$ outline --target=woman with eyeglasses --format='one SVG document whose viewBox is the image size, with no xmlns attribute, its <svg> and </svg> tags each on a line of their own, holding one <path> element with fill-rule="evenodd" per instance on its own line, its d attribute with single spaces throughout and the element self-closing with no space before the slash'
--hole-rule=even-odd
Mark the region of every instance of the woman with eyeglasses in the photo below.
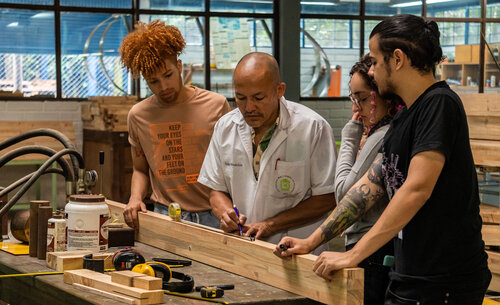
<svg viewBox="0 0 500 305">
<path fill-rule="evenodd" d="M 384 136 L 389 127 L 390 122 L 396 113 L 403 105 L 402 101 L 398 98 L 394 100 L 386 100 L 379 96 L 377 86 L 373 78 L 367 74 L 371 65 L 369 56 L 364 56 L 359 62 L 355 63 L 350 72 L 350 96 L 353 113 L 352 118 L 345 126 L 342 131 L 342 139 L 337 162 L 335 181 L 335 195 L 338 203 L 345 194 L 365 173 L 370 167 L 378 153 L 383 141 Z M 385 291 L 389 282 L 388 272 L 390 268 L 383 265 L 385 256 L 393 256 L 393 245 L 391 241 L 358 265 L 365 269 L 365 275 L 364 304 L 383 304 Z M 372 208 L 355 223 L 345 231 L 346 250 L 350 250 L 375 223 L 383 211 L 389 201 L 386 195 Z"/>
</svg>

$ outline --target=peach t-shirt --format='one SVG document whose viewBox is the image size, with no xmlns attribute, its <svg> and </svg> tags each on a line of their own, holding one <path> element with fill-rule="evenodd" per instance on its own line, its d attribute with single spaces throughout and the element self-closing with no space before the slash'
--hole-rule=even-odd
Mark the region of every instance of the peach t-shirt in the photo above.
<svg viewBox="0 0 500 305">
<path fill-rule="evenodd" d="M 211 209 L 209 202 L 209 189 L 197 182 L 199 172 L 213 132 L 214 125 L 221 116 L 230 111 L 230 107 L 225 97 L 219 94 L 192 86 L 196 92 L 186 101 L 174 104 L 166 104 L 159 101 L 154 95 L 134 105 L 128 115 L 129 142 L 132 146 L 143 150 L 149 166 L 149 175 L 153 193 L 151 199 L 160 203 L 167 205 L 171 202 L 178 202 L 183 211 L 197 212 Z"/>
</svg>

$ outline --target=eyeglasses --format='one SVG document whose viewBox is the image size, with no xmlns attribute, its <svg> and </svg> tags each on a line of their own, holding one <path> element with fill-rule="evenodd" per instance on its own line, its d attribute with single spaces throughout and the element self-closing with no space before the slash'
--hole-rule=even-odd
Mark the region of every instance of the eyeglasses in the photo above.
<svg viewBox="0 0 500 305">
<path fill-rule="evenodd" d="M 356 96 L 351 92 L 349 95 L 349 97 L 352 103 L 353 103 L 359 108 L 361 108 L 360 102 L 364 102 L 365 101 L 372 96 L 371 91 L 370 94 L 362 98 L 356 98 Z"/>
</svg>

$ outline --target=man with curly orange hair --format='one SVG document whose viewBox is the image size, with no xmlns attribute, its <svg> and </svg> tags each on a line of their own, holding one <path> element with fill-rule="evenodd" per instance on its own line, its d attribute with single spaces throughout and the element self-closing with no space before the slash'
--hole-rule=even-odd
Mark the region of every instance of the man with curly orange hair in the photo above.
<svg viewBox="0 0 500 305">
<path fill-rule="evenodd" d="M 137 78 L 142 74 L 153 95 L 135 105 L 128 114 L 129 141 L 132 147 L 133 170 L 131 188 L 131 196 L 123 214 L 128 226 L 138 228 L 138 211 L 147 212 L 144 200 L 151 185 L 152 192 L 151 198 L 155 203 L 155 211 L 167 215 L 169 203 L 176 202 L 181 206 L 183 219 L 214 227 L 220 227 L 219 221 L 212 213 L 209 202 L 209 189 L 196 181 L 217 120 L 230 110 L 226 98 L 219 94 L 191 86 L 184 86 L 182 78 L 182 62 L 178 57 L 185 47 L 185 41 L 177 28 L 158 20 L 148 23 L 138 22 L 135 30 L 124 38 L 120 48 L 121 60 L 124 66 Z"/>
</svg>

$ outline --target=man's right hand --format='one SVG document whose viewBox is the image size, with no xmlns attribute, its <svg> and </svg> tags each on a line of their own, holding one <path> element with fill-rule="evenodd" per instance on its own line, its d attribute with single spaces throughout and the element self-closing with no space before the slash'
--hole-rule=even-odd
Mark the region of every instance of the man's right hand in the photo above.
<svg viewBox="0 0 500 305">
<path fill-rule="evenodd" d="M 221 225 L 221 229 L 225 232 L 230 232 L 239 231 L 238 223 L 242 226 L 244 225 L 247 219 L 246 215 L 240 214 L 240 215 L 239 219 L 235 212 L 233 208 L 227 208 L 222 214 L 220 221 Z"/>
<path fill-rule="evenodd" d="M 127 224 L 131 227 L 135 229 L 137 229 L 139 225 L 138 220 L 138 211 L 145 213 L 147 212 L 146 206 L 144 202 L 142 201 L 136 200 L 132 200 L 130 201 L 129 201 L 123 212 L 124 219 Z"/>
<path fill-rule="evenodd" d="M 301 239 L 289 237 L 284 237 L 276 246 L 273 252 L 276 256 L 285 259 L 291 259 L 293 254 L 307 254 L 313 250 L 309 240 L 307 239 Z M 283 245 L 285 247 L 280 247 Z"/>
</svg>

